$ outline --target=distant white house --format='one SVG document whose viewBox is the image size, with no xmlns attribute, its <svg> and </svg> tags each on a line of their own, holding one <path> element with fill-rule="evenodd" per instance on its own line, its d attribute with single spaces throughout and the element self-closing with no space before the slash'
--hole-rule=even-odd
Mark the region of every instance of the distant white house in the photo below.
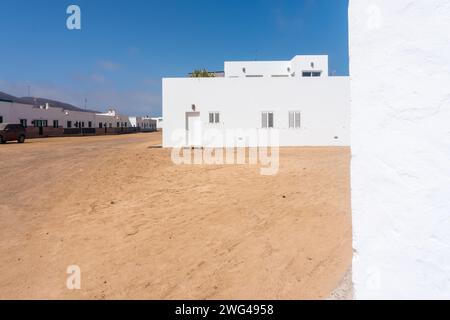
<svg viewBox="0 0 450 320">
<path fill-rule="evenodd" d="M 103 113 L 90 110 L 85 110 L 63 102 L 45 99 L 19 98 L 0 92 L 0 123 L 20 123 L 26 127 L 46 127 L 70 129 L 73 128 L 124 128 L 133 127 L 132 122 L 139 118 L 139 124 L 149 128 L 157 124 L 153 120 L 119 114 L 114 108 L 110 108 L 107 112 Z"/>
<path fill-rule="evenodd" d="M 277 131 L 279 141 L 272 143 L 281 146 L 346 146 L 350 144 L 349 77 L 328 76 L 328 56 L 297 56 L 289 61 L 253 61 L 225 62 L 224 76 L 211 78 L 163 78 L 163 116 L 164 120 L 163 147 L 188 146 L 222 146 L 231 147 L 238 145 L 254 146 L 261 144 L 246 137 L 246 132 L 252 131 L 261 134 Z M 222 138 L 228 135 L 227 139 Z"/>
<path fill-rule="evenodd" d="M 108 126 L 109 127 L 121 128 L 132 127 L 130 117 L 118 113 L 115 109 L 111 108 L 105 113 L 96 113 L 95 116 L 96 120 L 96 125 L 100 128 Z"/>
<path fill-rule="evenodd" d="M 156 131 L 157 129 L 157 121 L 149 117 L 129 117 L 130 122 L 132 127 L 136 127 L 141 129 L 141 131 Z"/>
<path fill-rule="evenodd" d="M 151 118 L 151 119 L 156 121 L 157 123 L 157 129 L 159 130 L 163 129 L 163 118 L 161 117 L 155 117 Z"/>
</svg>

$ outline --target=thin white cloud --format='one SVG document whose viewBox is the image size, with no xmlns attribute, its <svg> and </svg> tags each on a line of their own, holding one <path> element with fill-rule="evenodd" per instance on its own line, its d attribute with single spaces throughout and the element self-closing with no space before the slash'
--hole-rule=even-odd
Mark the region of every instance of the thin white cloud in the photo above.
<svg viewBox="0 0 450 320">
<path fill-rule="evenodd" d="M 108 60 L 99 60 L 98 63 L 99 67 L 103 69 L 103 70 L 110 71 L 115 71 L 121 68 L 121 65 L 112 61 Z"/>
<path fill-rule="evenodd" d="M 91 82 L 98 84 L 104 84 L 106 82 L 106 78 L 102 75 L 98 73 L 92 73 L 89 78 Z"/>
</svg>

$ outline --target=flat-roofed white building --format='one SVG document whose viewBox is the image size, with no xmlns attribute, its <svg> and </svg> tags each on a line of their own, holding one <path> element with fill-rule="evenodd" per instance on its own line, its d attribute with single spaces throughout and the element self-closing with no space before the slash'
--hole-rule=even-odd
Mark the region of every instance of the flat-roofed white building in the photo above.
<svg viewBox="0 0 450 320">
<path fill-rule="evenodd" d="M 156 121 L 157 123 L 157 129 L 159 130 L 163 129 L 163 118 L 161 117 L 152 117 L 151 119 Z"/>
<path fill-rule="evenodd" d="M 130 122 L 132 127 L 140 128 L 141 131 L 148 132 L 156 131 L 157 129 L 157 121 L 152 118 L 146 116 L 144 117 L 129 117 Z"/>
<path fill-rule="evenodd" d="M 113 128 L 123 128 L 132 127 L 132 124 L 129 117 L 126 115 L 119 114 L 114 108 L 110 108 L 106 113 L 96 113 L 97 122 L 98 124 L 98 128 L 102 128 L 106 127 Z"/>
<path fill-rule="evenodd" d="M 81 109 L 68 104 L 61 103 L 56 101 L 41 99 L 19 98 L 2 93 L 0 95 L 0 122 L 9 123 L 20 123 L 26 127 L 32 126 L 37 127 L 70 128 L 80 127 L 81 128 L 95 128 L 97 124 L 97 119 L 95 111 Z"/>
<path fill-rule="evenodd" d="M 279 139 L 270 143 L 281 146 L 346 146 L 350 145 L 349 128 L 350 115 L 349 108 L 350 100 L 349 77 L 328 76 L 328 56 L 297 56 L 289 61 L 253 61 L 225 62 L 224 77 L 202 78 L 163 78 L 163 116 L 164 120 L 163 147 L 188 146 L 197 146 L 232 147 L 237 145 L 258 146 L 259 142 L 247 140 L 246 132 L 255 131 L 261 134 L 277 131 Z"/>
<path fill-rule="evenodd" d="M 104 113 L 92 110 L 82 109 L 66 103 L 47 99 L 37 98 L 19 98 L 0 92 L 0 123 L 20 123 L 25 127 L 30 127 L 62 129 L 91 129 L 92 133 L 96 129 L 111 129 L 115 128 L 121 132 L 126 128 L 139 127 L 147 129 L 156 128 L 156 121 L 152 120 L 148 117 L 131 117 L 118 113 L 116 109 L 110 108 Z M 139 125 L 136 125 L 137 121 Z"/>
</svg>

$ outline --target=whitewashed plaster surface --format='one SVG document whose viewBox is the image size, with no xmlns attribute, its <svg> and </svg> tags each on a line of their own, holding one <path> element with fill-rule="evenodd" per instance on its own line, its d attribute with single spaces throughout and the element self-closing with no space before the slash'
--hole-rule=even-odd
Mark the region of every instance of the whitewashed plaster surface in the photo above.
<svg viewBox="0 0 450 320">
<path fill-rule="evenodd" d="M 350 0 L 349 10 L 352 148 L 352 198 L 354 233 L 354 248 L 353 279 L 356 299 L 408 299 L 425 298 L 450 299 L 450 0 Z"/>
</svg>

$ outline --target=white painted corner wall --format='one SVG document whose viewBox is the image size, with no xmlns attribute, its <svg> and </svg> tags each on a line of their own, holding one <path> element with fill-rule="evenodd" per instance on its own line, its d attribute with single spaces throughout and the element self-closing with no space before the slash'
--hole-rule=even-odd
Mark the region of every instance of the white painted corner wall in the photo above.
<svg viewBox="0 0 450 320">
<path fill-rule="evenodd" d="M 352 198 L 354 233 L 354 247 L 353 280 L 356 299 L 450 299 L 450 0 L 350 0 L 349 12 L 351 96 L 352 152 Z"/>
</svg>

